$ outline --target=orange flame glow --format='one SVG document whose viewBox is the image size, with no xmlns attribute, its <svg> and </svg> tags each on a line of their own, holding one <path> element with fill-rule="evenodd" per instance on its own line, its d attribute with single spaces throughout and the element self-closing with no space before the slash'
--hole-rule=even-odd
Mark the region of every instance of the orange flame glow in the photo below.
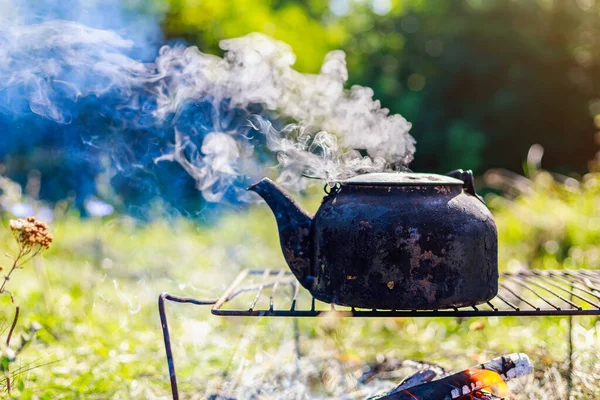
<svg viewBox="0 0 600 400">
<path fill-rule="evenodd" d="M 474 382 L 479 390 L 490 393 L 500 397 L 506 397 L 510 395 L 508 388 L 502 377 L 497 373 L 493 371 L 482 369 L 469 369 L 465 371 L 471 376 L 472 382 Z"/>
</svg>

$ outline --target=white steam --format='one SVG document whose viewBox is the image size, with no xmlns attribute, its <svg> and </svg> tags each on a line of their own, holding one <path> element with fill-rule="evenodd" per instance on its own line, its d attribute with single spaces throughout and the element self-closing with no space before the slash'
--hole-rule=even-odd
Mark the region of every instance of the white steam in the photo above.
<svg viewBox="0 0 600 400">
<path fill-rule="evenodd" d="M 253 148 L 243 145 L 234 139 L 235 134 L 220 132 L 210 132 L 203 139 L 200 149 L 186 136 L 185 136 L 175 128 L 175 141 L 173 151 L 158 158 L 154 161 L 177 161 L 181 166 L 196 182 L 197 189 L 201 191 L 204 198 L 210 202 L 220 202 L 227 191 L 232 187 L 238 200 L 248 201 L 248 196 L 244 188 L 235 188 L 235 182 L 245 173 L 255 172 L 257 166 L 253 163 L 247 167 L 247 172 L 241 170 L 242 161 L 251 157 Z"/>
<path fill-rule="evenodd" d="M 288 45 L 260 34 L 222 41 L 220 46 L 227 52 L 223 58 L 201 52 L 195 47 L 162 47 L 154 63 L 144 63 L 128 56 L 136 44 L 112 31 L 91 28 L 72 21 L 56 20 L 32 24 L 12 23 L 0 18 L 0 113 L 19 115 L 29 111 L 61 124 L 71 123 L 81 111 L 74 105 L 81 99 L 96 96 L 98 107 L 114 104 L 112 118 L 118 120 L 114 126 L 135 127 L 138 120 L 144 121 L 172 136 L 173 149 L 167 149 L 156 161 L 176 161 L 193 177 L 206 200 L 218 203 L 231 188 L 238 201 L 244 199 L 243 182 L 246 177 L 257 179 L 266 172 L 257 160 L 248 132 L 253 127 L 265 135 L 268 148 L 277 153 L 281 169 L 280 180 L 294 186 L 303 175 L 331 181 L 347 178 L 358 173 L 380 171 L 390 168 L 404 168 L 413 160 L 414 140 L 409 133 L 411 125 L 401 115 L 392 115 L 375 100 L 371 89 L 358 86 L 345 90 L 348 74 L 343 51 L 333 51 L 326 56 L 319 74 L 302 74 L 292 68 L 296 56 Z M 245 108 L 258 103 L 275 116 L 296 120 L 296 124 L 277 130 L 265 119 L 254 115 L 244 127 L 230 128 L 232 110 Z M 201 127 L 192 117 L 186 125 L 180 123 L 191 105 L 208 101 L 215 106 L 209 121 Z"/>
<path fill-rule="evenodd" d="M 323 179 L 327 182 L 332 182 L 350 177 L 361 173 L 380 172 L 391 166 L 381 157 L 362 156 L 358 150 L 347 150 L 340 147 L 336 136 L 323 131 L 313 134 L 304 125 L 290 124 L 281 130 L 275 129 L 270 122 L 258 116 L 252 116 L 250 120 L 252 127 L 266 135 L 268 148 L 277 153 L 277 157 L 282 170 L 278 180 L 286 186 L 297 186 L 299 176 Z"/>
<path fill-rule="evenodd" d="M 292 68 L 296 56 L 288 45 L 261 34 L 255 33 L 243 37 L 221 41 L 221 46 L 226 52 L 224 58 L 202 53 L 196 47 L 182 48 L 163 47 L 155 64 L 162 79 L 158 115 L 163 116 L 183 110 L 187 104 L 208 97 L 214 98 L 216 102 L 229 98 L 232 107 L 244 108 L 253 103 L 261 104 L 283 116 L 295 119 L 298 123 L 277 131 L 266 119 L 252 118 L 251 125 L 266 135 L 269 149 L 277 152 L 287 180 L 302 174 L 327 180 L 343 179 L 363 172 L 382 171 L 391 166 L 405 168 L 413 159 L 415 143 L 409 132 L 412 125 L 399 115 L 389 115 L 389 110 L 381 107 L 379 101 L 373 100 L 373 91 L 369 88 L 354 85 L 349 91 L 343 87 L 348 77 L 344 52 L 337 50 L 327 54 L 319 74 L 302 74 Z M 369 157 L 362 157 L 357 150 L 365 150 Z"/>
<path fill-rule="evenodd" d="M 411 126 L 401 115 L 389 115 L 389 110 L 381 107 L 379 101 L 373 100 L 373 91 L 369 88 L 354 86 L 349 90 L 344 90 L 344 85 L 348 78 L 344 52 L 338 50 L 327 53 L 319 74 L 302 74 L 291 68 L 296 58 L 290 46 L 263 35 L 255 33 L 240 38 L 221 41 L 221 47 L 228 52 L 225 57 L 229 65 L 228 70 L 232 72 L 228 84 L 228 94 L 240 105 L 252 102 L 263 103 L 269 108 L 280 112 L 311 128 L 329 132 L 339 136 L 341 147 L 348 149 L 365 149 L 371 157 L 380 157 L 391 163 L 405 165 L 411 162 L 414 151 L 414 141 L 408 132 Z"/>
<path fill-rule="evenodd" d="M 65 101 L 74 101 L 85 96 L 92 95 L 100 96 L 115 88 L 125 95 L 131 91 L 133 85 L 139 85 L 141 81 L 150 77 L 147 65 L 125 56 L 124 51 L 133 46 L 132 42 L 111 31 L 90 28 L 75 22 L 65 21 L 53 21 L 27 25 L 14 25 L 0 19 L 0 109 L 25 106 L 18 102 L 14 104 L 12 97 L 20 100 L 24 97 L 28 107 L 37 114 L 60 123 L 69 123 L 71 116 L 64 105 Z M 21 110 L 12 109 L 16 114 Z"/>
</svg>

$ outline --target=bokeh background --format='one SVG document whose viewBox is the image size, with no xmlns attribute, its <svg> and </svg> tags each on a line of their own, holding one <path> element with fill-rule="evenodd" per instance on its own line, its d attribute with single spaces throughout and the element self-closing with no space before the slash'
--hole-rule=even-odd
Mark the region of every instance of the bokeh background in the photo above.
<svg viewBox="0 0 600 400">
<path fill-rule="evenodd" d="M 373 88 L 376 98 L 393 113 L 400 113 L 414 125 L 411 131 L 417 142 L 417 153 L 411 167 L 414 171 L 444 172 L 457 168 L 472 169 L 479 175 L 491 168 L 501 168 L 520 173 L 530 145 L 539 144 L 544 147 L 543 168 L 562 174 L 580 176 L 588 170 L 599 148 L 600 106 L 600 84 L 599 7 L 591 0 L 563 1 L 490 1 L 344 0 L 279 1 L 273 0 L 188 1 L 168 0 L 125 6 L 129 26 L 149 18 L 159 19 L 162 30 L 146 40 L 196 45 L 204 52 L 222 55 L 219 40 L 258 31 L 290 44 L 297 55 L 296 68 L 303 72 L 318 72 L 326 52 L 340 48 L 347 53 L 350 85 L 357 84 Z M 97 179 L 110 163 L 83 142 L 81 128 L 49 126 L 43 118 L 33 114 L 20 129 L 28 130 L 28 136 L 7 133 L 10 139 L 0 145 L 0 157 L 3 173 L 25 186 L 32 170 L 41 176 L 40 196 L 53 201 L 72 196 L 80 207 L 89 195 L 98 195 Z M 138 206 L 149 201 L 148 194 L 169 199 L 173 208 L 193 214 L 203 207 L 203 199 L 195 193 L 193 181 L 183 175 L 178 167 L 164 163 L 156 167 L 146 160 L 138 160 L 152 170 L 146 177 L 113 173 L 103 179 L 116 194 L 105 188 L 99 191 L 108 200 L 117 203 L 121 200 Z M 144 151 L 140 141 L 143 132 L 122 133 L 121 147 L 129 146 L 136 152 Z M 94 102 L 90 101 L 90 108 L 79 115 L 89 126 L 106 123 L 94 117 Z M 50 1 L 31 5 L 38 12 L 58 7 Z M 58 16 L 69 19 L 69 6 L 66 2 Z M 111 27 L 110 23 L 89 18 L 97 25 Z M 143 58 L 152 60 L 152 54 L 136 54 Z"/>
<path fill-rule="evenodd" d="M 142 4 L 125 1 L 126 21 L 101 21 L 102 26 L 142 23 L 145 18 L 160 19 L 160 30 L 144 40 L 195 45 L 205 52 L 223 55 L 218 41 L 254 32 L 266 33 L 291 45 L 297 56 L 296 69 L 316 74 L 328 50 L 343 49 L 347 55 L 350 84 L 370 86 L 382 105 L 412 121 L 417 150 L 412 170 L 443 173 L 456 168 L 473 169 L 498 225 L 502 271 L 530 268 L 598 268 L 600 261 L 600 175 L 598 171 L 600 126 L 600 4 L 593 0 L 302 0 L 156 0 Z M 242 268 L 285 268 L 270 210 L 263 205 L 209 205 L 195 189 L 193 180 L 174 163 L 153 164 L 153 154 L 146 154 L 140 176 L 113 169 L 113 159 L 86 144 L 99 119 L 94 99 L 83 99 L 82 125 L 57 125 L 35 114 L 16 120 L 0 106 L 0 223 L 7 227 L 9 219 L 33 214 L 50 222 L 56 240 L 50 252 L 11 278 L 12 291 L 22 308 L 21 330 L 39 322 L 38 339 L 20 354 L 13 369 L 17 397 L 46 399 L 167 398 L 169 387 L 156 306 L 157 295 L 163 291 L 209 299 L 220 294 Z M 441 319 L 322 320 L 293 322 L 211 318 L 207 311 L 172 306 L 173 341 L 185 398 L 226 398 L 258 391 L 268 398 L 284 388 L 289 396 L 337 397 L 356 388 L 355 374 L 368 362 L 411 359 L 431 361 L 456 371 L 505 353 L 525 351 L 535 364 L 536 373 L 513 389 L 518 399 L 600 399 L 600 338 L 597 318 Z M 143 154 L 145 131 L 122 131 L 119 144 Z M 69 19 L 69 2 L 31 0 L 28 5 L 34 14 L 61 6 L 64 19 Z M 319 186 L 296 195 L 308 210 L 316 210 L 323 192 Z M 0 320 L 4 333 L 13 317 L 9 300 L 3 298 Z M 304 374 L 296 373 L 295 331 L 300 337 Z M 15 251 L 12 235 L 0 228 L 0 249 Z M 259 154 L 268 163 L 274 163 L 273 154 Z M 141 59 L 151 59 L 153 54 L 138 54 Z M 109 100 L 101 111 L 112 108 Z"/>
<path fill-rule="evenodd" d="M 339 47 L 347 53 L 351 83 L 371 87 L 384 106 L 394 113 L 400 113 L 413 123 L 412 133 L 419 144 L 413 170 L 442 172 L 457 168 L 469 168 L 481 173 L 490 168 L 500 167 L 519 172 L 530 146 L 536 142 L 545 147 L 544 166 L 557 172 L 584 173 L 599 147 L 593 136 L 598 128 L 593 121 L 600 111 L 598 96 L 600 52 L 598 8 L 593 1 L 508 1 L 444 0 L 435 2 L 378 0 L 368 1 L 335 0 L 327 1 L 186 2 L 173 0 L 163 26 L 168 37 L 182 37 L 204 49 L 219 53 L 219 39 L 259 31 L 291 44 L 297 54 L 297 68 L 305 72 L 317 72 L 326 52 Z"/>
</svg>

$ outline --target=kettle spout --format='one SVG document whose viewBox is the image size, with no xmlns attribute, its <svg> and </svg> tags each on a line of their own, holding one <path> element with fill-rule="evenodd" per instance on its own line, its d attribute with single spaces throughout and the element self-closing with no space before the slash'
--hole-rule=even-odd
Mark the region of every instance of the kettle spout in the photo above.
<svg viewBox="0 0 600 400">
<path fill-rule="evenodd" d="M 307 213 L 298 206 L 294 200 L 277 185 L 269 179 L 266 178 L 251 186 L 247 190 L 254 191 L 263 198 L 274 214 L 278 227 L 282 251 L 287 263 L 291 270 L 302 285 L 310 290 L 310 278 L 311 272 L 310 268 L 312 235 L 311 232 L 312 216 Z"/>
</svg>

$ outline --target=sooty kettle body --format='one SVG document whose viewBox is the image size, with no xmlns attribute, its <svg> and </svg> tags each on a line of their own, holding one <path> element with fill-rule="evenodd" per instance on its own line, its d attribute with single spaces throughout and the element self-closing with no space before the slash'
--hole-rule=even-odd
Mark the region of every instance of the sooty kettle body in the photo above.
<svg viewBox="0 0 600 400">
<path fill-rule="evenodd" d="M 470 171 L 457 170 L 447 176 L 404 172 L 363 174 L 337 183 L 325 197 L 314 217 L 305 212 L 280 188 L 267 178 L 248 188 L 260 195 L 270 207 L 277 221 L 283 254 L 290 268 L 301 284 L 309 290 L 314 297 L 325 302 L 354 307 L 401 310 L 439 309 L 474 305 L 490 300 L 498 293 L 497 232 L 493 217 L 481 198 L 475 192 L 473 176 Z"/>
</svg>

